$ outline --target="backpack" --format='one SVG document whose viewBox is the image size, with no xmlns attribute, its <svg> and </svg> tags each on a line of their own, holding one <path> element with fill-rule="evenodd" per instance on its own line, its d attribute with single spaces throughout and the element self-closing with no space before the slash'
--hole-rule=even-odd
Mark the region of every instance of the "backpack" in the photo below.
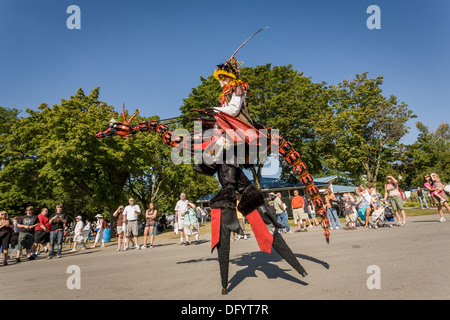
<svg viewBox="0 0 450 320">
<path fill-rule="evenodd" d="M 106 229 L 107 225 L 106 221 L 103 219 L 102 228 L 102 229 Z"/>
</svg>

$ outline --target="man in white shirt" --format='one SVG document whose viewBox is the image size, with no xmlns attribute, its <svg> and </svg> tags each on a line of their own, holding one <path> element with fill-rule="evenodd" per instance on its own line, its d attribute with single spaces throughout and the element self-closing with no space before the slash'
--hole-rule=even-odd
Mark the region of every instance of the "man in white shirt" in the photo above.
<svg viewBox="0 0 450 320">
<path fill-rule="evenodd" d="M 141 212 L 139 205 L 136 205 L 133 198 L 129 198 L 129 205 L 125 207 L 123 212 L 124 218 L 123 222 L 126 222 L 126 235 L 127 241 L 125 245 L 124 250 L 128 250 L 128 245 L 131 239 L 131 236 L 133 236 L 135 245 L 137 250 L 141 249 L 138 243 L 138 226 L 137 219 Z"/>
<path fill-rule="evenodd" d="M 175 223 L 178 223 L 178 231 L 180 234 L 180 245 L 184 243 L 184 218 L 182 214 L 183 214 L 187 211 L 187 207 L 188 201 L 185 194 L 181 192 L 180 196 L 180 200 L 176 203 L 175 210 Z"/>
</svg>

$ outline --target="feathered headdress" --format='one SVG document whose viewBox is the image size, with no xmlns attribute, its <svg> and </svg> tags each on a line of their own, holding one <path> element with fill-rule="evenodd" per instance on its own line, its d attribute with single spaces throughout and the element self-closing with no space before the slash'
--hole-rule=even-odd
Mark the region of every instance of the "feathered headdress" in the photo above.
<svg viewBox="0 0 450 320">
<path fill-rule="evenodd" d="M 214 77 L 218 80 L 222 80 L 221 79 L 222 76 L 226 76 L 231 78 L 235 80 L 240 77 L 240 72 L 239 67 L 244 62 L 240 62 L 236 59 L 235 54 L 254 36 L 261 31 L 269 27 L 264 27 L 256 32 L 245 41 L 232 55 L 228 60 L 226 60 L 224 64 L 217 65 L 217 68 L 214 73 Z"/>
</svg>

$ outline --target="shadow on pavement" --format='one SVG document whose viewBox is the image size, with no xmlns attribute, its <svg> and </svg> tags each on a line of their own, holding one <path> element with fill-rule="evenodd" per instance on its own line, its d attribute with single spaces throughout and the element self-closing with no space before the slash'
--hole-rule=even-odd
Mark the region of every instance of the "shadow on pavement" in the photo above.
<svg viewBox="0 0 450 320">
<path fill-rule="evenodd" d="M 282 269 L 276 264 L 284 260 L 275 251 L 270 254 L 262 252 L 251 252 L 253 253 L 244 254 L 238 258 L 230 259 L 230 263 L 234 264 L 238 266 L 243 266 L 244 268 L 236 272 L 234 276 L 229 281 L 229 286 L 228 290 L 229 292 L 239 285 L 244 280 L 248 277 L 257 277 L 256 272 L 257 271 L 263 272 L 267 278 L 272 279 L 281 278 L 305 286 L 309 284 L 301 280 L 300 281 L 301 276 L 295 277 L 286 272 L 294 270 L 290 267 L 289 269 Z M 329 264 L 326 262 L 307 255 L 299 254 L 294 255 L 300 260 L 307 260 L 323 266 L 324 268 L 329 269 Z M 199 259 L 192 259 L 190 260 L 177 262 L 177 264 L 196 263 L 215 260 L 215 261 L 219 260 L 216 258 L 203 258 Z"/>
</svg>

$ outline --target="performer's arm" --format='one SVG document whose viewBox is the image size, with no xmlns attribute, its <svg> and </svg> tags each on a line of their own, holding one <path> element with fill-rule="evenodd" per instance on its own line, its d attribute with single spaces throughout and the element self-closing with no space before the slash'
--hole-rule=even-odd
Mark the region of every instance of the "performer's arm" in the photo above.
<svg viewBox="0 0 450 320">
<path fill-rule="evenodd" d="M 214 110 L 224 112 L 233 116 L 237 116 L 239 113 L 243 102 L 245 97 L 245 93 L 241 95 L 237 95 L 236 93 L 233 93 L 229 103 L 225 104 L 221 107 L 215 107 Z"/>
</svg>

